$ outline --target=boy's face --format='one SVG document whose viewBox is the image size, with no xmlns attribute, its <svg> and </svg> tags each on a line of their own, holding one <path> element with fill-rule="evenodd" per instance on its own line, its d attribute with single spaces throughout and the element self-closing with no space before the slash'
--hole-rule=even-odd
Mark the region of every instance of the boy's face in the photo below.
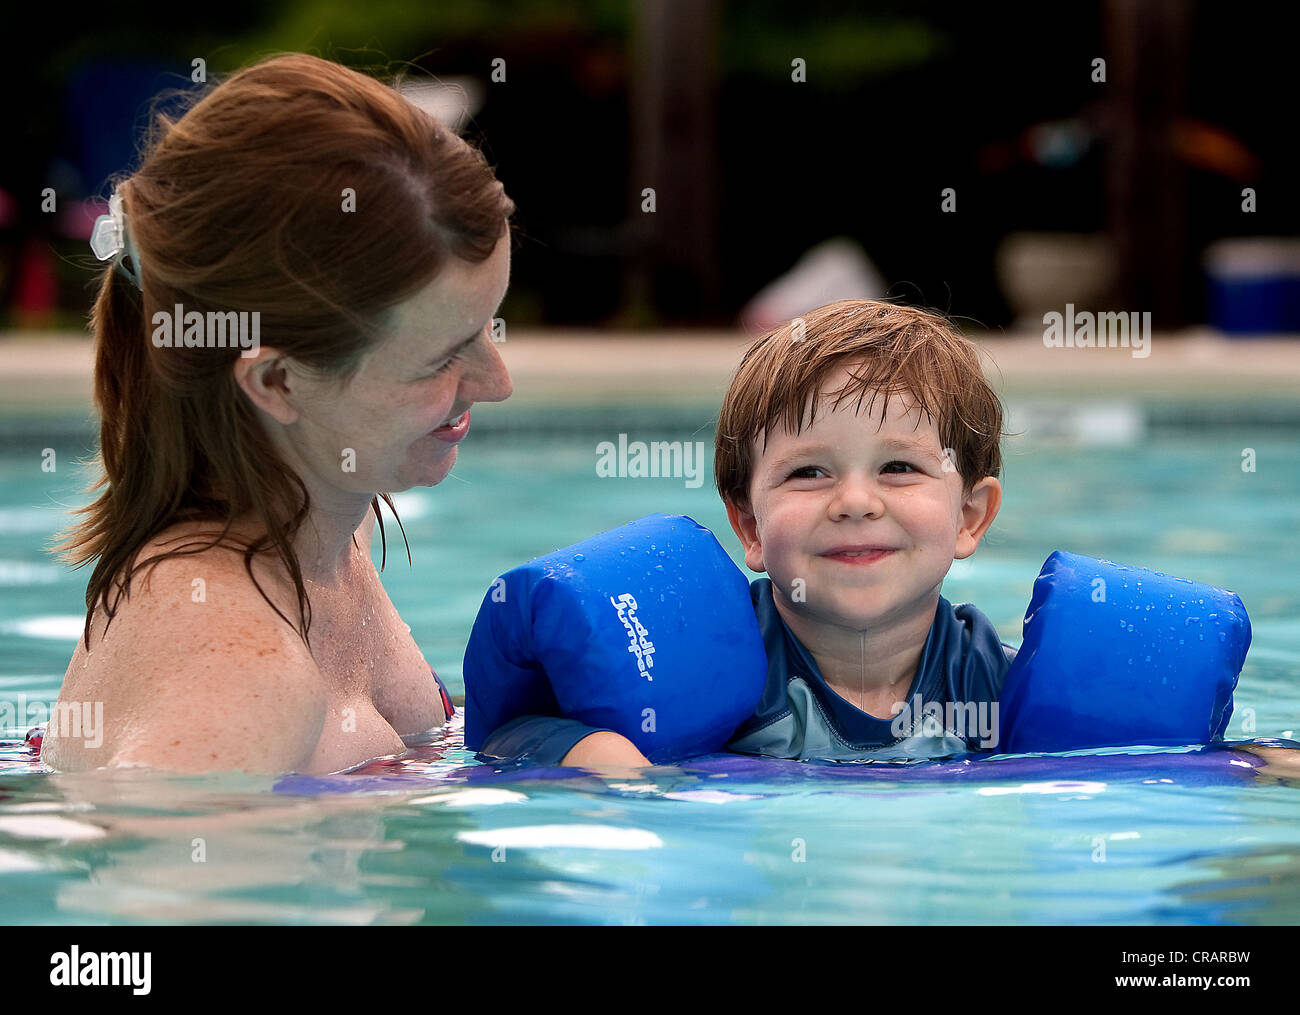
<svg viewBox="0 0 1300 1015">
<path fill-rule="evenodd" d="M 828 402 L 821 403 L 816 423 L 796 436 L 779 427 L 762 447 L 761 437 L 754 442 L 755 464 L 748 507 L 728 505 L 728 515 L 745 548 L 747 567 L 770 573 L 779 611 L 809 623 L 867 632 L 912 620 L 930 625 L 941 584 L 955 558 L 971 556 L 1000 507 L 1001 487 L 996 478 L 984 477 L 965 495 L 958 464 L 945 456 L 936 423 L 922 415 L 910 395 L 892 395 L 882 420 L 882 396 L 867 411 L 868 394 L 859 415 L 851 398 L 830 412 Z M 847 367 L 827 379 L 822 391 L 835 391 L 849 380 Z"/>
</svg>

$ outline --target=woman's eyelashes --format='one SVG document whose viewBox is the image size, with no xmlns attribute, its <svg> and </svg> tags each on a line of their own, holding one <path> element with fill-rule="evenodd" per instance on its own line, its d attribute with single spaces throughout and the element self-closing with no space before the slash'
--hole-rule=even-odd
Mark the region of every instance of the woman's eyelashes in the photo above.
<svg viewBox="0 0 1300 1015">
<path fill-rule="evenodd" d="M 445 372 L 455 364 L 465 359 L 480 337 L 487 331 L 487 325 L 473 336 L 460 344 L 450 356 L 428 372 L 422 375 L 420 379 L 426 379 L 437 376 Z"/>
<path fill-rule="evenodd" d="M 433 369 L 426 377 L 436 376 L 443 373 L 456 363 L 463 359 L 464 351 L 458 351 L 442 363 Z"/>
<path fill-rule="evenodd" d="M 466 358 L 475 343 L 471 340 L 459 347 L 446 359 L 421 378 L 426 379 L 443 374 L 453 366 Z"/>
</svg>

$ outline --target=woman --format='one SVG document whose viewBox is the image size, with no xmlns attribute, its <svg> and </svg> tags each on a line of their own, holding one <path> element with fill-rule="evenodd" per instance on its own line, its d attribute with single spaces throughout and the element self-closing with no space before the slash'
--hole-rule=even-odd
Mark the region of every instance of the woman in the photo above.
<svg viewBox="0 0 1300 1015">
<path fill-rule="evenodd" d="M 480 154 L 392 89 L 366 76 L 307 55 L 285 55 L 249 67 L 217 86 L 175 123 L 162 116 L 138 171 L 119 185 L 125 248 L 104 274 L 93 312 L 103 491 L 59 547 L 73 565 L 95 562 L 86 593 L 87 620 L 42 747 L 42 761 L 58 771 L 139 764 L 179 771 L 331 772 L 404 751 L 407 738 L 445 723 L 447 698 L 379 582 L 369 551 L 380 492 L 439 483 L 453 467 L 473 402 L 507 399 L 512 383 L 490 339 L 490 323 L 508 286 L 511 202 Z M 254 323 L 234 345 L 234 313 Z"/>
</svg>

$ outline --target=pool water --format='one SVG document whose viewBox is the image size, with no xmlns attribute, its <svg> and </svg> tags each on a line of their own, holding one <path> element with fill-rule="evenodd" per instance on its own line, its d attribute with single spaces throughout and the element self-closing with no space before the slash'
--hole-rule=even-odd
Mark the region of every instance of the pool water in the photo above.
<svg viewBox="0 0 1300 1015">
<path fill-rule="evenodd" d="M 29 720 L 54 698 L 83 621 L 84 572 L 68 572 L 43 549 L 84 497 L 74 461 L 87 453 L 92 433 L 82 421 L 25 419 L 0 424 L 0 727 L 0 923 L 630 923 L 1300 923 L 1300 768 L 1233 752 L 1167 752 L 943 763 L 911 770 L 712 758 L 627 779 L 479 765 L 460 744 L 460 721 L 405 758 L 324 780 L 242 776 L 167 777 L 140 771 L 51 774 L 39 767 L 20 742 Z M 1057 547 L 1184 576 L 1238 591 L 1251 614 L 1255 637 L 1237 692 L 1229 738 L 1294 738 L 1300 728 L 1300 551 L 1294 537 L 1300 518 L 1300 420 L 1260 419 L 1217 406 L 1214 426 L 1133 425 L 1125 422 L 1094 442 L 1030 435 L 1006 441 L 1005 500 L 1000 517 L 974 559 L 956 563 L 943 590 L 949 601 L 974 601 L 1013 645 L 1041 562 Z M 688 514 L 713 530 L 738 562 L 741 554 L 706 472 L 705 480 L 598 478 L 595 445 L 629 431 L 629 439 L 703 441 L 711 464 L 711 407 L 511 417 L 506 406 L 483 409 L 448 481 L 396 497 L 416 565 L 411 569 L 392 523 L 384 583 L 422 650 L 457 697 L 464 641 L 484 592 L 497 574 L 522 561 L 653 511 Z M 1255 472 L 1242 472 L 1244 448 L 1254 449 Z M 53 447 L 57 470 L 41 470 Z"/>
</svg>

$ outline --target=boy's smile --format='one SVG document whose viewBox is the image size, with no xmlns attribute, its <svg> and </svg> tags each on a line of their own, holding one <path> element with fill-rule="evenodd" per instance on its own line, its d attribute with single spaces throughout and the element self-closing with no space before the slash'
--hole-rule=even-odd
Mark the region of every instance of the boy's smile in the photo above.
<svg viewBox="0 0 1300 1015">
<path fill-rule="evenodd" d="M 778 612 L 825 669 L 840 669 L 829 656 L 872 669 L 868 656 L 891 655 L 909 644 L 918 658 L 937 607 L 941 584 L 954 559 L 970 556 L 997 513 L 1001 497 L 998 479 L 984 476 L 965 494 L 959 466 L 942 447 L 936 421 L 926 417 L 907 393 L 891 395 L 882 419 L 883 398 L 847 399 L 832 411 L 833 399 L 820 402 L 816 421 L 796 436 L 778 424 L 765 445 L 757 438 L 749 508 L 728 505 L 729 516 L 744 544 L 747 567 L 770 574 Z M 822 392 L 836 392 L 850 381 L 849 367 L 827 377 Z"/>
</svg>

